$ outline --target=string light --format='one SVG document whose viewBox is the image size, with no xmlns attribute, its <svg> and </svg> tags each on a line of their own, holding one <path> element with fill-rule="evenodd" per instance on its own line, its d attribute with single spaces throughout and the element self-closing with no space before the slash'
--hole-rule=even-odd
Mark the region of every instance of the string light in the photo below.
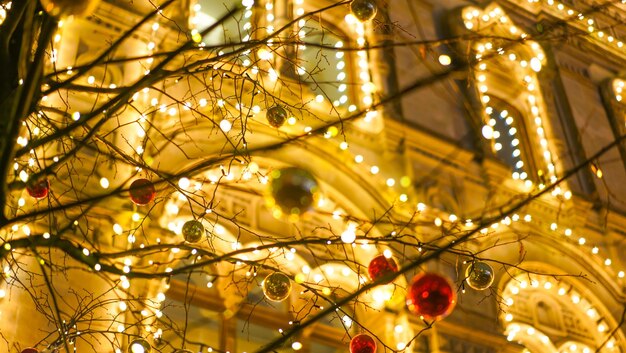
<svg viewBox="0 0 626 353">
<path fill-rule="evenodd" d="M 537 83 L 536 74 L 541 71 L 545 55 L 538 44 L 534 42 L 526 41 L 523 46 L 530 48 L 534 56 L 526 60 L 522 59 L 513 47 L 508 54 L 505 49 L 497 48 L 490 42 L 480 42 L 475 45 L 476 57 L 480 60 L 483 56 L 491 51 L 495 51 L 493 60 L 500 60 L 500 56 L 506 54 L 510 62 L 517 63 L 521 69 L 527 93 L 528 108 L 534 119 L 540 147 L 546 160 L 546 167 L 550 181 L 556 181 L 556 175 L 552 155 L 548 149 L 548 145 L 543 128 L 541 114 L 543 103 L 537 97 Z M 520 140 L 517 136 L 518 130 L 511 125 L 514 121 L 513 117 L 509 116 L 510 112 L 504 110 L 496 117 L 506 122 L 508 132 L 502 133 L 494 129 L 497 121 L 489 116 L 495 112 L 494 106 L 489 105 L 491 98 L 487 93 L 489 93 L 487 63 L 481 60 L 478 65 L 475 78 L 479 83 L 478 90 L 486 112 L 485 119 L 487 119 L 482 131 L 485 138 L 493 141 L 492 145 L 495 151 L 503 150 L 503 142 L 498 141 L 500 137 L 511 136 L 512 146 L 512 161 L 515 169 L 512 174 L 513 179 L 523 180 L 526 187 L 533 186 L 528 174 L 523 168 L 525 164 L 522 159 Z M 473 7 L 467 7 L 462 11 L 467 29 L 480 33 L 484 28 L 493 32 L 492 25 L 504 27 L 509 26 L 512 37 L 525 38 L 526 34 L 515 27 L 512 22 L 497 5 L 492 5 L 483 10 Z"/>
<path fill-rule="evenodd" d="M 520 343 L 524 344 L 524 335 L 531 339 L 538 338 L 542 343 L 546 344 L 550 343 L 550 339 L 545 335 L 533 327 L 531 322 L 527 324 L 523 314 L 519 320 L 515 314 L 519 311 L 526 313 L 527 310 L 523 303 L 518 309 L 516 305 L 517 301 L 512 299 L 520 293 L 520 290 L 516 283 L 527 283 L 528 274 L 519 274 L 507 282 L 503 294 L 512 296 L 505 299 L 510 312 L 502 314 L 504 321 L 510 323 L 506 327 L 505 333 L 509 335 L 507 339 L 512 340 L 517 338 Z M 572 290 L 570 298 L 573 305 L 593 320 L 599 315 L 597 309 L 591 305 L 591 301 Z M 549 291 L 552 287 L 549 276 L 541 276 L 531 275 L 531 283 L 535 283 L 538 285 L 522 286 L 523 290 L 542 290 Z M 601 320 L 596 320 L 595 327 L 597 332 L 602 333 L 608 331 L 606 324 Z M 583 352 L 585 346 L 577 343 L 570 343 L 569 350 L 573 352 L 580 348 Z M 567 291 L 562 285 L 557 292 L 561 296 L 565 295 Z M 525 294 L 518 300 L 524 303 L 528 302 L 528 294 Z M 588 348 L 587 352 L 591 352 Z"/>
<path fill-rule="evenodd" d="M 369 69 L 369 64 L 367 60 L 367 53 L 364 51 L 359 51 L 357 56 L 359 57 L 359 66 L 361 70 L 359 73 L 359 78 L 363 81 L 362 90 L 363 94 L 362 99 L 363 105 L 368 108 L 373 103 L 372 98 L 372 94 L 375 90 L 375 87 L 371 80 Z M 530 59 L 526 64 L 532 71 L 539 72 L 542 67 L 542 60 L 537 56 Z M 354 231 L 355 227 L 349 226 L 345 233 L 347 232 L 346 240 L 344 240 L 344 234 L 341 235 L 342 241 L 348 243 L 354 243 L 356 236 L 353 231 Z M 433 216 L 435 212 L 439 215 L 434 218 L 434 222 L 437 226 L 441 226 L 443 223 L 442 218 L 446 219 L 445 213 L 432 207 L 427 208 L 433 210 Z M 357 43 L 362 46 L 365 44 L 365 29 L 357 26 L 355 30 L 361 37 L 357 37 Z M 390 189 L 397 186 L 395 177 L 381 176 L 380 177 Z M 379 174 L 381 171 L 377 165 L 366 166 L 364 165 L 365 168 L 369 168 L 370 173 L 373 175 Z M 441 55 L 439 58 L 439 62 L 443 65 L 449 65 L 451 60 L 447 55 Z M 114 234 L 121 234 L 123 230 L 122 226 L 116 223 L 113 227 Z M 100 185 L 104 188 L 109 188 L 109 181 L 104 177 L 100 179 Z M 186 189 L 190 187 L 189 180 L 188 178 L 186 183 L 181 184 L 184 178 L 179 181 L 179 185 L 182 189 Z M 426 211 L 427 206 L 423 203 L 418 203 L 416 209 L 421 212 Z M 448 221 L 455 222 L 459 219 L 455 214 L 449 214 L 447 217 Z M 488 45 L 491 43 L 486 43 L 480 51 L 492 50 L 494 45 Z M 172 116 L 179 114 L 176 108 L 171 108 L 166 112 Z M 225 132 L 229 131 L 231 127 L 225 128 L 221 125 L 223 124 L 230 123 L 226 120 L 223 120 L 220 124 L 220 128 Z M 149 51 L 155 50 L 156 46 L 154 42 L 150 41 L 147 45 Z M 347 143 L 341 142 L 338 147 L 342 150 L 348 150 L 349 147 Z M 125 279 L 120 279 L 123 287 L 128 288 L 131 282 Z M 145 137 L 145 131 L 143 128 L 137 131 L 137 136 L 141 138 Z M 370 112 L 367 116 L 371 121 L 377 117 L 376 112 Z M 76 112 L 72 114 L 72 119 L 76 120 L 80 119 L 80 112 Z M 245 0 L 243 2 L 246 7 L 251 7 L 254 3 L 253 1 Z M 545 133 L 542 127 L 538 126 L 537 135 L 543 136 Z M 355 162 L 360 163 L 364 160 L 363 156 L 357 155 L 355 158 Z M 485 84 L 481 90 L 483 94 L 489 92 L 489 86 Z M 132 217 L 132 221 L 139 221 L 141 218 L 136 212 Z M 123 271 L 127 273 L 131 271 L 131 266 L 129 264 L 124 266 Z M 159 301 L 163 301 L 165 299 L 163 293 L 159 293 L 156 299 Z M 296 343 L 300 343 L 295 341 L 292 347 L 295 350 L 302 348 L 302 345 L 297 346 Z M 540 109 L 538 105 L 533 105 L 531 108 L 538 113 Z M 158 23 L 154 23 L 152 29 L 156 32 L 159 28 Z M 95 83 L 95 78 L 90 75 L 87 82 L 91 81 L 91 84 Z M 606 259 L 604 262 L 606 266 L 610 266 L 612 264 L 610 259 Z M 172 208 L 174 215 L 178 215 L 179 210 L 178 206 L 177 208 Z M 508 314 L 505 321 L 513 321 L 513 316 Z M 536 97 L 533 95 L 529 95 L 529 101 L 533 101 L 532 105 L 536 103 L 536 98 L 530 99 L 530 97 Z M 510 225 L 512 221 L 508 220 L 502 220 L 502 224 Z M 94 267 L 97 272 L 101 269 L 101 264 L 96 264 Z M 487 80 L 484 75 L 477 81 L 482 82 L 486 82 Z M 85 248 L 83 252 L 85 256 L 89 256 L 89 250 Z M 546 290 L 551 286 L 550 282 L 546 282 L 544 286 Z M 401 194 L 401 199 L 408 200 L 408 196 L 405 194 Z M 617 277 L 624 278 L 624 272 L 620 271 Z M 551 154 L 547 154 L 546 161 L 551 162 Z M 119 326 L 120 332 L 124 331 L 125 329 L 122 324 Z M 479 69 L 483 70 L 487 69 L 481 63 Z M 27 145 L 27 140 L 24 136 L 23 141 L 24 146 Z M 229 172 L 228 176 L 231 180 L 235 177 Z M 224 229 L 216 226 L 216 233 L 220 233 L 219 229 Z M 527 83 L 531 84 L 535 82 L 532 78 Z M 536 91 L 536 86 L 531 89 L 529 87 L 529 91 Z M 584 238 L 579 238 L 579 244 L 584 245 L 584 241 L 581 243 L 580 239 L 584 240 Z M 508 22 L 501 19 L 506 19 L 506 17 L 500 17 L 501 22 Z M 232 249 L 241 248 L 241 244 L 240 244 Z M 516 55 L 514 53 L 510 53 L 509 58 Z M 537 125 L 541 125 L 537 121 L 541 122 L 541 120 L 535 120 Z M 471 221 L 465 223 L 472 227 Z M 555 225 L 553 230 L 557 230 L 556 223 L 552 223 Z M 272 56 L 267 56 L 266 60 L 270 60 Z M 291 260 L 295 258 L 293 255 L 289 255 Z M 200 103 L 200 105 L 207 105 L 206 100 L 205 99 L 204 104 Z M 30 231 L 24 231 L 25 234 L 30 234 Z M 495 16 L 488 15 L 489 18 L 495 18 Z M 490 133 L 493 137 L 493 127 Z M 324 290 L 329 291 L 330 289 L 324 287 Z M 569 236 L 567 232 L 570 229 L 567 229 L 565 234 Z M 349 102 L 340 102 L 342 104 L 346 104 Z M 485 19 L 484 14 L 480 19 Z M 338 61 L 338 65 L 344 61 Z M 361 62 L 365 62 L 365 64 L 361 66 Z M 515 27 L 511 27 L 512 32 Z M 345 68 L 345 64 L 340 66 Z M 598 326 L 598 331 L 600 331 L 600 326 Z M 144 122 L 139 124 L 145 124 L 145 117 Z M 269 17 L 266 20 L 271 21 Z M 516 58 L 511 60 L 513 61 L 517 60 Z M 596 254 L 597 250 L 592 253 Z M 337 58 L 341 60 L 345 58 Z M 574 297 L 572 297 L 572 301 L 574 301 Z M 528 215 L 530 222 L 530 215 Z M 613 38 L 610 42 L 614 41 Z M 70 71 L 71 67 L 67 70 Z M 298 3 L 302 5 L 302 2 Z M 345 22 L 348 22 L 347 18 Z M 486 94 L 484 97 L 488 97 Z M 189 107 L 186 104 L 185 107 Z M 515 133 L 511 134 L 515 136 Z M 552 170 L 549 167 L 548 170 Z M 245 178 L 246 180 L 251 178 Z M 515 218 L 513 221 L 517 221 Z M 352 230 L 349 233 L 348 230 Z M 356 158 L 360 156 L 361 158 Z M 598 34 L 601 38 L 600 34 Z M 337 66 L 338 70 L 339 66 Z M 177 252 L 171 251 L 175 253 Z M 304 274 L 304 267 L 303 272 Z"/>
</svg>

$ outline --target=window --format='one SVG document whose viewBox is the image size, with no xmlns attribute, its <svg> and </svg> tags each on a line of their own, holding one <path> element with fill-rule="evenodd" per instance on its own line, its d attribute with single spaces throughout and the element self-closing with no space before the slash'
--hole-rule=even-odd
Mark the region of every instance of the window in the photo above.
<svg viewBox="0 0 626 353">
<path fill-rule="evenodd" d="M 548 276 L 539 276 L 524 274 L 519 274 L 508 281 L 502 289 L 501 293 L 508 309 L 500 314 L 504 325 L 504 331 L 509 341 L 515 341 L 523 345 L 532 352 L 592 352 L 601 345 L 612 348 L 618 346 L 617 338 L 609 336 L 610 325 L 605 318 L 606 310 L 599 301 L 574 284 L 563 280 L 556 281 Z M 564 342 L 563 337 L 569 338 Z"/>
<path fill-rule="evenodd" d="M 461 15 L 462 25 L 465 31 L 481 35 L 473 43 L 474 76 L 470 82 L 475 85 L 477 97 L 483 106 L 482 119 L 482 135 L 490 141 L 494 154 L 512 168 L 512 178 L 524 181 L 527 188 L 531 188 L 536 180 L 540 189 L 547 183 L 557 181 L 555 159 L 551 150 L 555 147 L 549 136 L 550 128 L 546 123 L 547 112 L 540 86 L 538 74 L 546 63 L 546 57 L 539 43 L 527 39 L 528 34 L 515 24 L 497 4 L 493 3 L 484 9 L 472 6 L 462 8 Z"/>
<path fill-rule="evenodd" d="M 350 53 L 337 51 L 333 48 L 339 48 L 345 45 L 349 39 L 341 32 L 325 23 L 310 18 L 300 30 L 300 39 L 313 45 L 301 45 L 296 52 L 297 72 L 315 95 L 322 95 L 326 100 L 330 100 L 334 106 L 347 106 L 351 100 L 348 87 L 350 83 L 348 75 L 350 71 Z"/>
<path fill-rule="evenodd" d="M 271 82 L 280 79 L 282 84 L 293 83 L 302 94 L 302 100 L 316 105 L 329 103 L 334 108 L 332 114 L 351 112 L 361 109 L 366 109 L 372 105 L 375 86 L 372 82 L 367 51 L 352 49 L 366 46 L 364 25 L 345 13 L 345 6 L 309 16 L 305 15 L 319 9 L 318 5 L 312 5 L 299 0 L 264 1 L 252 0 L 192 0 L 189 22 L 193 37 L 212 54 L 229 51 L 228 43 L 239 43 L 254 39 L 262 40 L 287 24 L 292 26 L 264 44 L 230 59 L 243 69 L 250 69 L 249 75 L 266 74 Z M 241 7 L 245 8 L 222 21 L 221 25 L 200 37 L 202 32 L 219 21 L 232 10 Z M 376 111 L 366 114 L 365 120 L 370 121 L 376 117 Z M 336 51 L 341 47 L 350 47 L 352 50 Z M 329 111 L 325 105 L 319 105 L 325 111 Z"/>
<path fill-rule="evenodd" d="M 237 11 L 229 18 L 224 19 L 221 25 L 208 33 L 202 38 L 202 43 L 207 46 L 241 42 L 249 40 L 252 27 L 252 7 L 255 1 L 245 0 L 197 0 L 192 4 L 190 20 L 190 27 L 200 32 L 205 30 L 219 21 L 231 11 L 243 5 L 246 8 L 242 11 Z"/>
<path fill-rule="evenodd" d="M 483 130 L 484 137 L 490 139 L 492 143 L 492 148 L 498 158 L 512 168 L 512 175 L 514 179 L 518 179 L 525 180 L 534 174 L 532 163 L 532 159 L 529 152 L 524 150 L 525 146 L 529 146 L 528 138 L 524 124 L 524 119 L 517 109 L 503 101 L 492 97 L 486 109 L 489 119 Z"/>
</svg>

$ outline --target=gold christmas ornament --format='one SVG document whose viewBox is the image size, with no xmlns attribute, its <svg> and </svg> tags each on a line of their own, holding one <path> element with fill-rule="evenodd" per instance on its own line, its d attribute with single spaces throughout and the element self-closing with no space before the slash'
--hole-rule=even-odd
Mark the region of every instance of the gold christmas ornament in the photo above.
<svg viewBox="0 0 626 353">
<path fill-rule="evenodd" d="M 205 233 L 205 229 L 203 225 L 200 221 L 196 220 L 190 220 L 185 222 L 182 228 L 182 234 L 184 238 L 187 242 L 194 243 L 200 241 Z"/>
<path fill-rule="evenodd" d="M 87 16 L 92 13 L 100 2 L 100 0 L 40 0 L 41 5 L 48 14 L 55 17 L 78 16 Z"/>
<path fill-rule="evenodd" d="M 262 284 L 262 289 L 264 294 L 266 298 L 272 301 L 279 302 L 285 300 L 289 295 L 291 291 L 291 282 L 288 276 L 280 272 L 274 272 L 265 278 Z"/>
<path fill-rule="evenodd" d="M 141 339 L 136 339 L 132 341 L 128 347 L 128 353 L 150 353 L 151 351 L 151 347 L 149 343 L 144 339 L 139 338 Z"/>
<path fill-rule="evenodd" d="M 271 107 L 266 114 L 266 118 L 268 122 L 272 127 L 277 128 L 281 127 L 288 118 L 288 114 L 286 110 L 282 106 L 279 105 Z"/>
<path fill-rule="evenodd" d="M 366 22 L 372 20 L 376 16 L 377 12 L 377 5 L 375 0 L 353 0 L 350 4 L 350 8 L 351 12 L 358 20 L 362 22 Z"/>
</svg>

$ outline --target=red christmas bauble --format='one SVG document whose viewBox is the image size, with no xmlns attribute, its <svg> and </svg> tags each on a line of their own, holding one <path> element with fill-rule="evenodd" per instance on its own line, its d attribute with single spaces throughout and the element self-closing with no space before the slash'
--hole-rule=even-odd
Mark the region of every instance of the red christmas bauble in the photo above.
<svg viewBox="0 0 626 353">
<path fill-rule="evenodd" d="M 27 184 L 29 185 L 25 188 L 30 196 L 37 199 L 42 199 L 46 197 L 49 193 L 50 187 L 48 179 L 43 179 L 38 181 Z"/>
<path fill-rule="evenodd" d="M 37 349 L 33 348 L 25 348 L 25 349 L 20 352 L 23 353 L 39 353 L 39 351 Z"/>
<path fill-rule="evenodd" d="M 396 262 L 392 258 L 388 258 L 383 255 L 379 255 L 371 260 L 368 266 L 368 272 L 369 276 L 372 281 L 376 281 L 381 278 L 385 276 L 398 271 L 398 266 Z M 390 283 L 391 280 L 384 282 L 384 284 Z"/>
<path fill-rule="evenodd" d="M 129 189 L 131 201 L 137 205 L 142 206 L 147 204 L 154 200 L 156 195 L 156 191 L 154 186 L 150 180 L 142 178 L 141 179 L 134 180 Z"/>
<path fill-rule="evenodd" d="M 376 353 L 376 341 L 370 336 L 366 334 L 360 334 L 353 337 L 350 342 L 350 353 Z"/>
<path fill-rule="evenodd" d="M 456 303 L 456 294 L 451 284 L 446 278 L 434 273 L 421 273 L 416 275 L 408 289 L 406 304 L 411 311 L 428 319 L 438 319 L 447 316 L 452 310 Z"/>
</svg>

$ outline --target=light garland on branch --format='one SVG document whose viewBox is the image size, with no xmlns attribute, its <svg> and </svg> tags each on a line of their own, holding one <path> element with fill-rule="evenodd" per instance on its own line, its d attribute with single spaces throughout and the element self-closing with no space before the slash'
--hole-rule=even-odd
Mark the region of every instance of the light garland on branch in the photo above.
<svg viewBox="0 0 626 353">
<path fill-rule="evenodd" d="M 223 165 L 219 169 L 207 171 L 202 177 L 182 177 L 176 182 L 179 189 L 165 204 L 165 212 L 168 219 L 166 227 L 176 235 L 181 235 L 184 222 L 178 213 L 195 193 L 201 191 L 206 184 L 252 182 L 257 175 L 260 186 L 267 184 L 267 170 L 261 170 L 258 164 L 252 162 L 226 170 Z M 475 46 L 477 59 L 495 52 L 518 64 L 525 75 L 526 97 L 534 120 L 551 182 L 556 181 L 556 173 L 553 159 L 549 149 L 541 115 L 544 110 L 538 90 L 537 75 L 546 59 L 537 43 L 527 42 L 536 56 L 525 60 L 519 59 L 516 52 L 497 49 L 487 42 Z M 330 263 L 313 268 L 297 254 L 295 247 L 287 250 L 268 250 L 279 255 L 271 257 L 285 262 L 284 266 L 299 285 L 312 281 L 321 288 L 323 295 L 331 295 L 331 288 L 340 283 L 362 284 L 368 281 L 353 269 L 340 263 Z M 357 51 L 362 108 L 367 109 L 372 107 L 375 88 L 371 78 L 365 38 L 366 26 L 347 15 L 345 20 L 358 36 L 356 44 L 365 49 Z M 327 196 L 315 206 L 332 212 L 334 218 L 344 221 L 345 229 L 342 234 L 342 242 L 372 254 L 379 250 L 367 242 L 356 241 L 358 225 L 351 223 L 343 210 Z M 414 211 L 437 227 L 459 224 L 466 229 L 472 229 L 474 223 L 469 219 L 460 219 L 457 215 L 438 210 L 423 203 L 416 203 Z M 355 165 L 362 165 L 370 174 L 391 190 L 399 185 L 407 190 L 412 185 L 409 176 L 392 176 L 375 164 L 367 165 L 362 154 L 349 154 Z M 511 22 L 497 7 L 482 13 L 474 8 L 463 13 L 467 29 L 478 29 L 482 25 Z M 209 233 L 219 235 L 223 247 L 218 249 L 224 253 L 245 248 L 251 244 L 242 244 L 220 224 L 204 221 Z M 482 228 L 480 234 L 492 234 L 517 222 L 533 222 L 530 213 L 523 217 L 516 214 Z M 487 64 L 483 61 L 478 65 L 477 76 L 481 100 L 485 105 L 485 112 L 489 110 L 489 94 Z M 135 101 L 142 93 L 146 107 L 148 100 L 154 110 L 172 116 L 182 114 L 175 103 L 169 108 L 156 98 L 150 98 L 150 90 L 146 88 L 135 96 Z M 150 124 L 145 113 L 136 120 L 136 136 L 140 144 L 134 148 L 138 155 L 144 155 L 144 146 L 147 140 L 146 132 Z M 143 316 L 161 317 L 160 305 L 167 299 L 163 291 L 144 304 Z M 375 307 L 381 308 L 392 299 L 393 288 L 382 286 L 372 291 L 371 296 Z M 591 320 L 597 316 L 597 310 L 585 299 L 576 294 L 571 294 L 572 302 L 582 305 Z M 30 236 L 32 231 L 29 226 L 15 224 L 5 239 L 11 240 L 17 237 Z M 404 350 L 409 336 L 400 334 L 408 324 L 408 319 L 394 326 L 398 342 L 397 349 Z M 112 227 L 113 234 L 120 235 L 128 231 L 128 246 L 135 246 L 136 240 L 133 230 L 127 230 L 117 222 Z M 139 212 L 133 212 L 128 223 L 130 229 L 137 228 L 137 224 L 143 222 L 147 216 Z M 128 257 L 117 263 L 125 273 L 132 273 L 135 259 Z M 338 50 L 337 68 L 343 76 L 336 78 L 341 82 L 346 76 L 343 52 Z M 145 326 L 145 330 L 157 339 L 163 334 L 156 321 Z M 412 205 L 408 193 L 393 193 L 392 200 Z M 123 275 L 119 277 L 119 286 L 126 290 L 131 288 L 131 280 Z M 336 137 L 339 133 L 337 127 L 330 127 L 322 136 L 328 139 Z M 247 20 L 251 19 L 253 1 L 244 0 Z M 621 102 L 621 93 L 624 83 L 617 80 L 615 84 L 616 99 Z M 28 180 L 28 173 L 16 163 L 14 167 L 24 182 Z M 272 2 L 268 1 L 265 6 L 267 12 L 266 19 L 269 24 L 275 19 L 269 15 L 273 7 Z M 608 324 L 600 319 L 596 326 L 598 332 L 608 332 Z M 557 286 L 548 280 L 542 282 L 537 280 L 538 284 L 547 290 Z M 174 261 L 181 249 L 173 247 L 168 255 L 169 260 Z M 151 56 L 156 49 L 156 42 L 151 40 L 145 46 Z M 332 103 L 336 106 L 349 104 L 346 93 L 337 101 Z M 377 111 L 368 111 L 364 120 L 368 122 L 377 117 Z M 105 177 L 101 177 L 100 184 L 103 189 L 109 188 L 111 182 Z M 342 151 L 348 151 L 348 142 L 341 141 L 336 146 Z M 234 265 L 243 266 L 251 259 L 245 255 Z M 16 142 L 22 147 L 28 144 L 27 137 L 21 136 Z M 584 237 L 580 237 L 573 242 L 582 246 L 588 246 Z M 295 15 L 302 10 L 302 0 L 296 0 Z M 159 28 L 158 22 L 154 22 L 151 27 L 154 39 Z M 505 299 L 507 303 L 513 301 L 514 287 L 506 287 L 512 296 Z M 589 252 L 599 258 L 599 247 L 593 246 Z M 555 196 L 562 195 L 568 200 L 572 193 L 558 191 Z M 602 261 L 606 267 L 612 266 L 612 261 L 608 257 Z M 269 62 L 271 55 L 259 53 L 260 58 Z M 515 336 L 518 329 L 510 325 L 509 335 Z M 256 105 L 248 109 L 256 113 L 261 111 L 260 106 Z M 21 207 L 28 203 L 23 196 L 17 203 Z M 71 114 L 72 120 L 80 120 L 80 112 Z M 89 249 L 84 248 L 83 253 L 86 257 L 93 256 Z M 346 325 L 350 326 L 352 322 L 350 316 L 344 316 Z M 519 172 L 516 179 L 531 181 Z M 127 311 L 127 307 L 120 302 L 119 312 Z M 250 31 L 250 22 L 244 22 L 243 29 Z M 348 105 L 349 112 L 357 111 L 356 105 Z M 571 238 L 572 232 L 568 227 L 563 234 Z M 183 111 L 190 110 L 191 103 L 184 103 Z M 624 271 L 620 271 L 615 275 L 620 279 L 624 279 Z M 220 123 L 220 128 L 228 134 L 231 127 L 227 128 Z M 0 300 L 6 295 L 6 290 L 0 288 Z M 507 322 L 513 322 L 514 318 L 508 315 L 503 318 Z M 446 65 L 450 62 L 440 56 L 441 65 Z M 344 93 L 347 85 L 339 85 L 339 92 Z M 116 329 L 125 333 L 126 327 L 121 324 Z M 96 84 L 91 75 L 87 80 L 87 84 Z M 207 216 L 213 212 L 210 207 L 203 210 Z M 550 230 L 556 232 L 559 226 L 550 224 Z M 197 106 L 204 107 L 207 101 L 201 99 Z M 238 102 L 236 108 L 241 111 L 246 107 Z M 512 34 L 520 31 L 511 25 L 510 30 Z M 146 62 L 148 68 L 154 61 L 150 57 Z M 100 271 L 101 265 L 96 263 L 93 270 Z M 289 118 L 288 125 L 295 125 L 295 120 Z M 166 267 L 165 273 L 173 271 L 172 267 Z M 192 29 L 192 35 L 197 37 L 198 31 Z M 272 33 L 274 29 L 268 26 L 267 33 Z M 527 35 L 519 33 L 519 38 L 523 39 Z M 336 47 L 341 48 L 343 43 L 337 42 Z M 151 261 L 149 265 L 162 266 Z M 536 287 L 535 282 L 531 282 L 530 287 Z M 140 249 L 147 244 L 139 243 Z M 70 75 L 72 67 L 66 69 Z M 606 39 L 610 44 L 615 40 Z M 151 72 L 146 68 L 145 75 Z M 247 276 L 257 275 L 248 272 Z M 248 35 L 243 41 L 250 40 Z M 11 272 L 5 268 L 5 274 Z M 212 287 L 212 281 L 206 287 Z M 605 38 L 598 33 L 598 38 Z M 610 350 L 615 342 L 610 343 Z M 298 23 L 300 29 L 304 24 Z"/>
</svg>

